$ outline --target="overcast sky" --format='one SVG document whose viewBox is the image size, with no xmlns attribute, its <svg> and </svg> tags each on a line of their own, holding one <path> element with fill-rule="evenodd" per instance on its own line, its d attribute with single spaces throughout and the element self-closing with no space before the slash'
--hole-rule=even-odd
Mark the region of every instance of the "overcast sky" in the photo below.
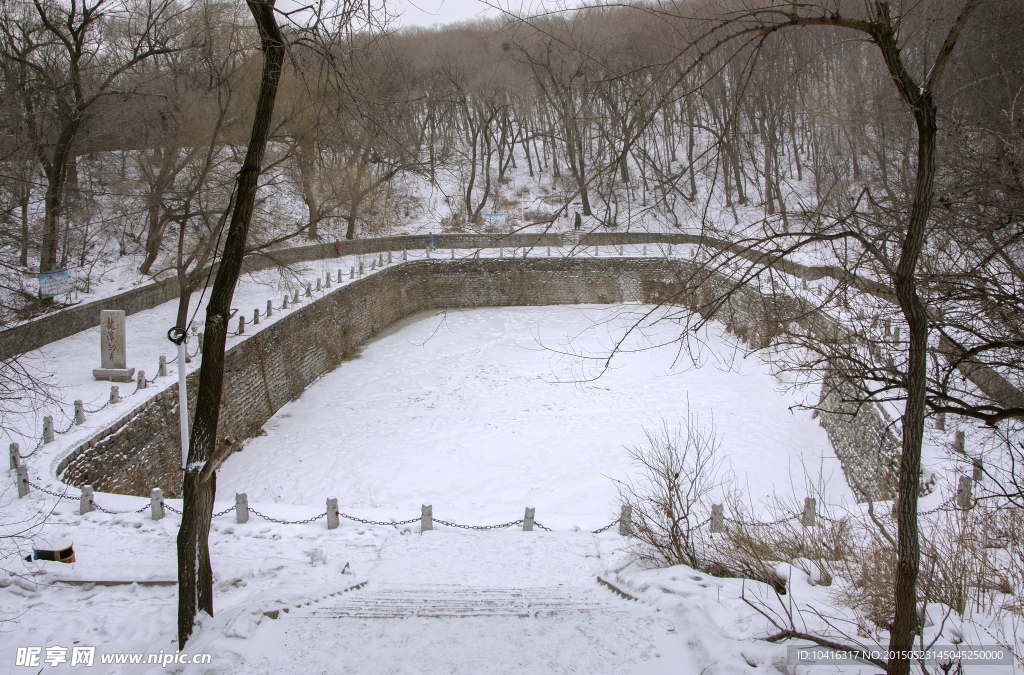
<svg viewBox="0 0 1024 675">
<path fill-rule="evenodd" d="M 398 26 L 430 26 L 434 24 L 446 24 L 464 20 L 494 17 L 500 15 L 499 11 L 477 0 L 398 0 L 388 4 L 389 10 L 402 15 L 398 20 Z"/>
<path fill-rule="evenodd" d="M 485 3 L 481 0 L 384 0 L 389 15 L 401 15 L 393 22 L 392 27 L 405 27 L 416 26 L 429 27 L 436 24 L 449 24 L 466 20 L 498 17 L 503 13 L 495 7 L 501 7 L 520 15 L 528 15 L 569 6 L 576 6 L 583 4 L 583 0 L 489 0 Z M 292 5 L 300 5 L 299 0 L 278 0 L 277 5 L 279 9 Z M 373 4 L 378 6 L 379 0 Z"/>
</svg>

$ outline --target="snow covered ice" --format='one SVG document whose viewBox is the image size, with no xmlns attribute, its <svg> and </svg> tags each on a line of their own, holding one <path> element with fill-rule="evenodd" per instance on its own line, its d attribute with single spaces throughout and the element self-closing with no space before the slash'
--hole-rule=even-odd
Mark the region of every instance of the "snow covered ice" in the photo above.
<svg viewBox="0 0 1024 675">
<path fill-rule="evenodd" d="M 688 406 L 705 423 L 715 420 L 725 456 L 741 488 L 757 502 L 777 489 L 788 491 L 792 477 L 802 485 L 804 469 L 824 472 L 837 498 L 850 496 L 827 437 L 808 412 L 788 409 L 798 401 L 777 391 L 781 387 L 762 361 L 735 355 L 721 334 L 702 335 L 697 368 L 687 353 L 679 353 L 677 324 L 643 317 L 649 306 L 600 306 L 491 308 L 421 313 L 398 324 L 366 345 L 361 356 L 317 381 L 264 425 L 267 434 L 247 441 L 243 452 L 232 455 L 218 474 L 221 492 L 246 492 L 253 501 L 320 505 L 331 496 L 342 506 L 418 510 L 421 504 L 433 504 L 436 517 L 455 512 L 480 521 L 521 517 L 524 506 L 536 506 L 538 520 L 547 524 L 553 514 L 582 516 L 606 521 L 619 510 L 614 479 L 630 471 L 625 447 L 643 443 L 643 428 L 674 427 L 686 418 Z M 604 359 L 616 345 L 619 351 L 602 374 Z M 617 344 L 637 320 L 643 324 Z"/>
</svg>

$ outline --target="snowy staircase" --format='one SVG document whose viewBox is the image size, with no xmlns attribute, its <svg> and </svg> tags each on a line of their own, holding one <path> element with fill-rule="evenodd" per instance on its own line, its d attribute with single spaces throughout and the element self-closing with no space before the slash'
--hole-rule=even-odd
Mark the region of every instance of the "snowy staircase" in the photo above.
<svg viewBox="0 0 1024 675">
<path fill-rule="evenodd" d="M 600 591 L 582 588 L 546 587 L 518 588 L 499 588 L 450 585 L 407 585 L 376 583 L 356 592 L 337 598 L 333 604 L 322 603 L 296 615 L 308 618 L 336 618 L 391 619 L 418 617 L 441 618 L 482 617 L 516 617 L 529 618 L 604 611 L 611 607 L 611 603 L 598 595 Z"/>
</svg>

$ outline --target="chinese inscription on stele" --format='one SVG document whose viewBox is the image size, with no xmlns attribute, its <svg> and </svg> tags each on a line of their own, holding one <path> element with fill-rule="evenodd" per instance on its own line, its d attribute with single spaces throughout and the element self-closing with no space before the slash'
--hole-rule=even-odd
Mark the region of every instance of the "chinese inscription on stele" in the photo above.
<svg viewBox="0 0 1024 675">
<path fill-rule="evenodd" d="M 126 351 L 125 320 L 125 312 L 121 310 L 103 310 L 101 312 L 100 331 L 101 367 L 93 370 L 94 378 L 101 380 L 122 381 L 129 382 L 134 375 L 134 368 L 127 368 Z"/>
</svg>

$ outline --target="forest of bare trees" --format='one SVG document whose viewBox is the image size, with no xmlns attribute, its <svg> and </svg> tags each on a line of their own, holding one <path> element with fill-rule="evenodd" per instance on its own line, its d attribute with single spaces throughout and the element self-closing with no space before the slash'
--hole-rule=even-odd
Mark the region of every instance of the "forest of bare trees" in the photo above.
<svg viewBox="0 0 1024 675">
<path fill-rule="evenodd" d="M 734 285 L 679 316 L 685 336 L 746 285 L 800 295 L 783 264 L 812 265 L 835 282 L 830 291 L 777 315 L 755 346 L 776 349 L 785 368 L 799 372 L 840 371 L 857 384 L 845 403 L 896 405 L 901 448 L 892 531 L 884 531 L 893 551 L 891 646 L 907 649 L 917 629 L 921 566 L 939 554 L 920 545 L 917 508 L 923 428 L 956 418 L 990 426 L 1003 441 L 985 457 L 994 487 L 985 499 L 1018 512 L 1024 504 L 1024 396 L 1024 7 L 1013 0 L 902 3 L 819 0 L 807 3 L 720 0 L 613 6 L 428 29 L 322 32 L 282 20 L 287 51 L 244 248 L 247 252 L 304 242 L 385 235 L 418 205 L 411 185 L 433 185 L 447 196 L 436 227 L 449 231 L 480 230 L 483 214 L 516 205 L 510 175 L 525 176 L 552 196 L 546 209 L 521 211 L 512 228 L 548 228 L 577 210 L 599 229 L 699 232 L 708 242 L 695 257 L 703 273 L 725 275 Z M 0 236 L 0 314 L 5 324 L 53 309 L 34 295 L 31 274 L 71 265 L 81 285 L 99 261 L 130 257 L 140 275 L 177 278 L 183 295 L 179 323 L 228 229 L 261 78 L 260 34 L 242 3 L 110 0 L 13 2 L 0 21 Z M 827 341 L 809 319 L 817 309 L 838 319 Z M 893 663 L 889 672 L 907 673 L 906 663 Z"/>
</svg>

